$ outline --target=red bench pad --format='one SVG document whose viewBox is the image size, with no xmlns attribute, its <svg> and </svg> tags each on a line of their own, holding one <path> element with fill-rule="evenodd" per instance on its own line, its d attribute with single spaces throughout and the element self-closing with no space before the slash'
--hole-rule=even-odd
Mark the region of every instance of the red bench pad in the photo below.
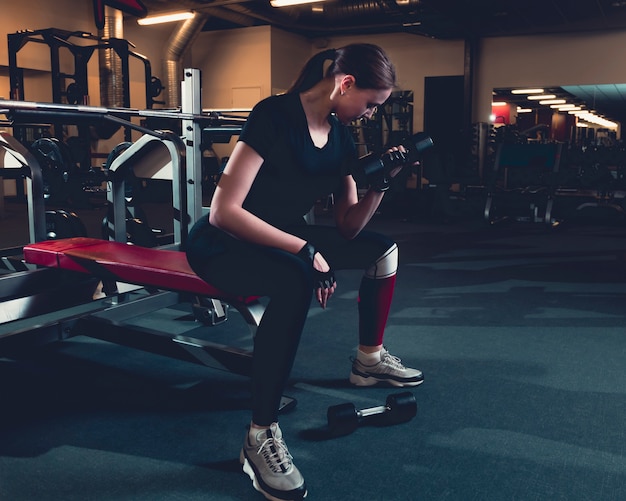
<svg viewBox="0 0 626 501">
<path fill-rule="evenodd" d="M 111 279 L 122 282 L 154 287 L 160 289 L 191 293 L 212 298 L 248 303 L 255 300 L 258 296 L 248 297 L 236 296 L 224 292 L 208 284 L 194 273 L 190 267 L 183 252 L 143 247 L 116 242 L 83 237 L 44 241 L 26 245 L 23 250 L 25 262 L 33 264 L 92 274 L 104 279 Z"/>
</svg>

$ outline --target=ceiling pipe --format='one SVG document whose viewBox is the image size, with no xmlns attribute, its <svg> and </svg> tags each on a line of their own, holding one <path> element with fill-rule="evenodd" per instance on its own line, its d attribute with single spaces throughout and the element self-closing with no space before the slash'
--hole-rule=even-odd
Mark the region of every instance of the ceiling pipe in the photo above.
<svg viewBox="0 0 626 501">
<path fill-rule="evenodd" d="M 180 24 L 179 28 L 175 30 L 166 45 L 163 61 L 163 69 L 165 77 L 165 82 L 164 84 L 166 92 L 166 107 L 173 108 L 178 108 L 181 103 L 181 83 L 183 76 L 182 59 L 186 52 L 202 29 L 210 14 L 203 12 L 196 12 L 193 18 L 187 20 Z"/>
<path fill-rule="evenodd" d="M 257 25 L 257 20 L 254 18 L 244 14 L 236 12 L 232 10 L 221 7 L 198 7 L 196 11 L 205 13 L 215 18 L 221 19 L 243 27 L 249 27 Z"/>
</svg>

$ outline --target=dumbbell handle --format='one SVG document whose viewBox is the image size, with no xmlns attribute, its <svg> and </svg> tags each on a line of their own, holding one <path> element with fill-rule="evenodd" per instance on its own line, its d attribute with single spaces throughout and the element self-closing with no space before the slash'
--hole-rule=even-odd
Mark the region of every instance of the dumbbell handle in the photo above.
<svg viewBox="0 0 626 501">
<path fill-rule="evenodd" d="M 357 410 L 357 414 L 359 418 L 362 418 L 367 417 L 372 415 L 381 414 L 390 410 L 389 406 L 381 405 L 383 406 L 379 406 L 360 410 Z"/>
</svg>

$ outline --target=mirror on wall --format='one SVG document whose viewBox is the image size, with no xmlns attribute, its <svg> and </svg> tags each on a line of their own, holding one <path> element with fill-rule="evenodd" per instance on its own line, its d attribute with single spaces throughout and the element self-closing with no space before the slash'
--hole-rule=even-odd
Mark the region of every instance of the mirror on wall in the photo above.
<svg viewBox="0 0 626 501">
<path fill-rule="evenodd" d="M 555 86 L 542 85 L 520 88 L 493 88 L 492 112 L 491 121 L 496 129 L 504 125 L 513 128 L 528 141 L 556 141 L 574 144 L 600 140 L 607 142 L 621 141 L 621 125 L 626 122 L 626 84 L 565 85 Z"/>
</svg>

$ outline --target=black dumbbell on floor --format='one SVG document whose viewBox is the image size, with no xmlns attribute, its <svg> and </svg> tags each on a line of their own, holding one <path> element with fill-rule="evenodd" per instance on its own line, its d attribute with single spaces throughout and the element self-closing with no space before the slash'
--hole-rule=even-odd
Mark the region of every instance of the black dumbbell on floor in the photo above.
<svg viewBox="0 0 626 501">
<path fill-rule="evenodd" d="M 339 404 L 328 408 L 327 412 L 328 430 L 332 436 L 341 436 L 349 434 L 356 430 L 361 424 L 368 424 L 381 426 L 398 424 L 410 421 L 417 414 L 417 406 L 415 396 L 410 392 L 403 392 L 389 395 L 386 400 L 386 404 L 381 406 L 359 410 L 355 408 L 354 404 L 350 403 Z"/>
</svg>

